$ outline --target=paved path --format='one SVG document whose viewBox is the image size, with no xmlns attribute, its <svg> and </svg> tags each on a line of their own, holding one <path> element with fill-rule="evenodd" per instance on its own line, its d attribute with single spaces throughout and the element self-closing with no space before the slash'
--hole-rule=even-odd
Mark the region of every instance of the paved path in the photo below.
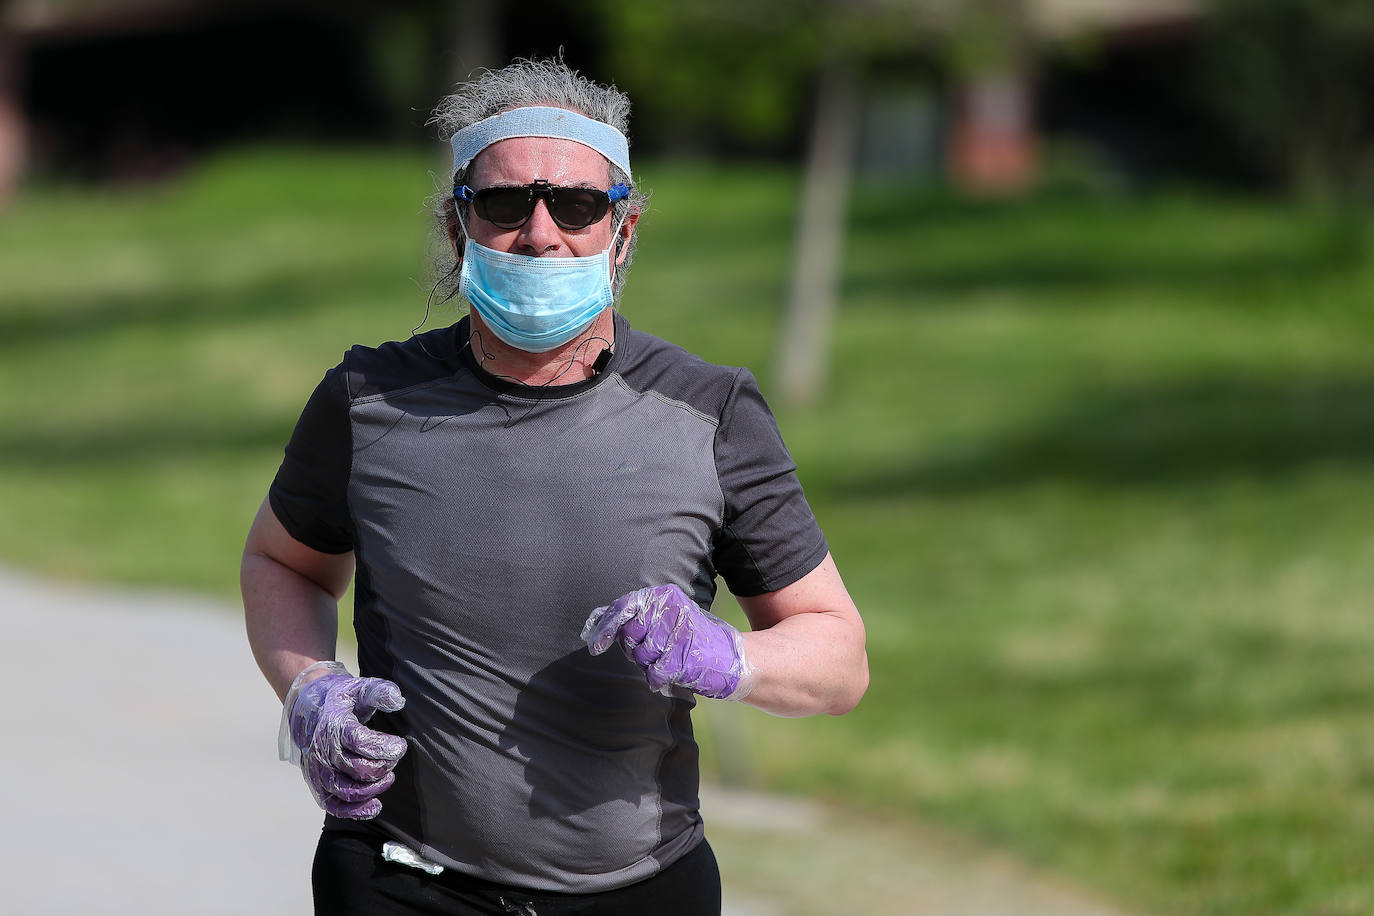
<svg viewBox="0 0 1374 916">
<path fill-rule="evenodd" d="M 297 916 L 310 913 L 309 866 L 322 817 L 298 775 L 276 760 L 275 735 L 280 705 L 252 662 L 239 618 L 226 613 L 223 604 L 179 595 L 59 586 L 0 572 L 0 646 L 4 647 L 10 692 L 3 713 L 8 774 L 0 783 L 0 800 L 7 822 L 0 848 L 5 878 L 0 910 L 18 916 L 221 914 Z"/>
<path fill-rule="evenodd" d="M 0 912 L 17 916 L 163 916 L 235 914 L 301 916 L 310 912 L 308 873 L 321 817 L 297 773 L 276 760 L 275 738 L 280 706 L 253 664 L 237 609 L 220 602 L 174 593 L 62 585 L 0 570 L 0 636 L 9 687 L 0 718 L 5 738 L 0 804 L 7 823 L 0 844 Z M 988 858 L 970 859 L 928 842 L 850 822 L 805 803 L 716 790 L 703 792 L 703 806 L 726 877 L 727 916 L 773 916 L 818 913 L 1112 916 L 1114 912 Z M 853 888 L 832 906 L 824 896 L 836 883 Z"/>
</svg>

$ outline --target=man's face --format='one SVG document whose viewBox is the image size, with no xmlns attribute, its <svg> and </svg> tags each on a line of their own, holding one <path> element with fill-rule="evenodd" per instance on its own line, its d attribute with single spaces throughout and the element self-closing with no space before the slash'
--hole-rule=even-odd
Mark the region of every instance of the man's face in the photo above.
<svg viewBox="0 0 1374 916">
<path fill-rule="evenodd" d="M 476 191 L 495 186 L 523 186 L 542 179 L 555 186 L 594 188 L 605 192 L 610 186 L 608 162 L 600 153 L 579 143 L 555 138 L 521 137 L 498 141 L 481 152 L 474 162 L 467 184 Z M 536 199 L 533 213 L 523 225 L 515 229 L 502 229 L 483 219 L 470 206 L 466 214 L 467 230 L 475 242 L 493 250 L 538 257 L 580 257 L 598 254 L 610 246 L 615 225 L 611 211 L 600 221 L 580 230 L 569 230 L 559 227 L 549 215 L 546 200 Z M 621 229 L 621 235 L 628 239 L 638 214 L 630 213 Z M 625 255 L 614 253 L 617 264 Z"/>
</svg>

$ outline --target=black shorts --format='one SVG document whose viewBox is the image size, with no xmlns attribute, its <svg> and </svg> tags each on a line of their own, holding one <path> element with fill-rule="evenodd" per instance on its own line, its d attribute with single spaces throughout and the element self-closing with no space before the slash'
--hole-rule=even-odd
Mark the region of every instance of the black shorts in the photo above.
<svg viewBox="0 0 1374 916">
<path fill-rule="evenodd" d="M 434 916 L 509 916 L 642 916 L 719 916 L 721 909 L 720 875 L 713 852 L 705 840 L 659 874 L 623 888 L 593 894 L 572 894 L 527 890 L 474 878 L 448 870 L 435 877 L 412 867 L 384 860 L 381 855 L 382 840 L 375 834 L 331 829 L 323 831 L 311 872 L 316 916 L 387 916 L 407 914 L 430 914 Z"/>
</svg>

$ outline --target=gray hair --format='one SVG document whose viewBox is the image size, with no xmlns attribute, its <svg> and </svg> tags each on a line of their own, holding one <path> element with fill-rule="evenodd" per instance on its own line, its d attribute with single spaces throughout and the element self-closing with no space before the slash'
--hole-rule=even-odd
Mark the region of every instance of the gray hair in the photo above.
<svg viewBox="0 0 1374 916">
<path fill-rule="evenodd" d="M 630 99 L 613 85 L 599 85 L 566 65 L 560 57 L 542 60 L 519 59 L 498 70 L 486 70 L 473 79 L 459 85 L 454 92 L 441 100 L 427 124 L 438 124 L 440 138 L 446 142 L 458 131 L 486 118 L 514 108 L 542 105 L 569 109 L 628 133 Z M 453 183 L 436 191 L 433 209 L 440 237 L 437 252 L 439 284 L 447 299 L 456 293 L 458 263 L 451 248 L 461 250 L 466 234 L 457 216 L 456 203 L 450 192 L 454 185 L 467 183 L 473 164 L 453 175 Z M 617 224 L 630 213 L 644 213 L 649 198 L 620 167 L 608 162 L 611 184 L 622 183 L 631 188 L 628 198 L 615 202 L 610 215 Z M 638 234 L 635 230 L 624 247 L 624 261 L 616 265 L 612 285 L 615 300 L 619 300 L 636 247 Z"/>
</svg>

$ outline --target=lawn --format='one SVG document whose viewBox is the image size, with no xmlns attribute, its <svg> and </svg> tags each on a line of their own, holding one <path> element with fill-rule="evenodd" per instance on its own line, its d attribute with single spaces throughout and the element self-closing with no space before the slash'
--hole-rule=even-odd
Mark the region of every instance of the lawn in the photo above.
<svg viewBox="0 0 1374 916">
<path fill-rule="evenodd" d="M 1374 630 L 1365 621 L 1374 583 L 1374 251 L 1320 214 L 1281 204 L 1176 190 L 1112 199 L 1047 194 L 1025 201 L 970 204 L 930 191 L 860 186 L 855 201 L 828 391 L 814 407 L 777 409 L 809 495 L 869 626 L 873 684 L 861 708 L 845 718 L 789 721 L 703 704 L 706 762 L 721 776 L 835 799 L 860 810 L 934 821 L 1145 911 L 1218 914 L 1374 912 Z M 173 585 L 234 596 L 240 544 L 305 396 L 348 345 L 406 336 L 424 317 L 427 285 L 425 202 L 436 162 L 402 152 L 240 151 L 162 188 L 33 188 L 0 221 L 0 410 L 0 561 L 67 577 Z M 643 177 L 655 193 L 623 308 L 633 323 L 721 362 L 753 366 L 769 391 L 798 179 L 785 169 L 649 164 Z M 430 316 L 430 325 L 456 317 L 451 303 Z"/>
</svg>

